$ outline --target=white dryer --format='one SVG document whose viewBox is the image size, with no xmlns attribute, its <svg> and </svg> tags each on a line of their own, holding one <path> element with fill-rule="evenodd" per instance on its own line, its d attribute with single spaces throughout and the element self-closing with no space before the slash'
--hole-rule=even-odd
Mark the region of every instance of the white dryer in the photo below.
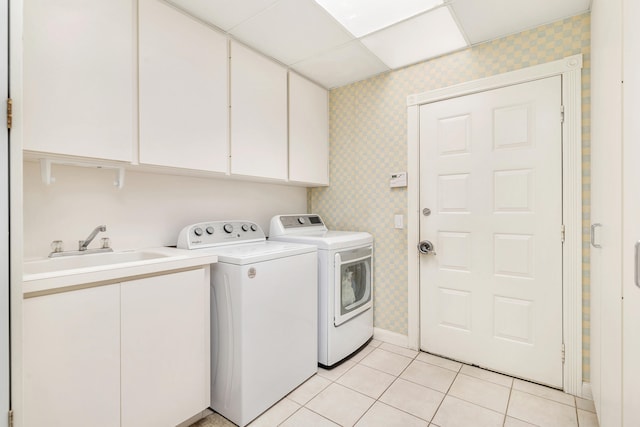
<svg viewBox="0 0 640 427">
<path fill-rule="evenodd" d="M 211 408 L 241 427 L 247 424 L 317 372 L 317 256 L 315 246 L 291 243 L 266 241 L 265 234 L 257 224 L 247 221 L 213 221 L 188 226 L 181 231 L 178 241 L 179 248 L 203 251 L 218 255 L 218 263 L 211 265 Z"/>
<path fill-rule="evenodd" d="M 276 241 L 309 244 L 315 245 L 318 249 L 318 365 L 331 369 L 357 351 L 373 337 L 373 236 L 367 232 L 329 231 L 320 216 L 311 214 L 299 214 L 297 215 L 282 215 L 273 217 L 270 224 L 269 241 Z"/>
</svg>

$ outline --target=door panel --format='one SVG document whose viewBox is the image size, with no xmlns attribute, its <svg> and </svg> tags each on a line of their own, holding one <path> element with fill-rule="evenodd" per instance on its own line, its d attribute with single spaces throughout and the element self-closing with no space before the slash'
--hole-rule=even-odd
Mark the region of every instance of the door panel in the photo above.
<svg viewBox="0 0 640 427">
<path fill-rule="evenodd" d="M 434 213 L 421 218 L 420 237 L 434 242 L 437 255 L 422 255 L 421 260 L 421 349 L 555 387 L 562 387 L 562 247 L 561 234 L 562 212 L 561 76 L 541 80 L 424 105 L 420 109 L 420 163 L 421 209 L 428 208 Z"/>
</svg>

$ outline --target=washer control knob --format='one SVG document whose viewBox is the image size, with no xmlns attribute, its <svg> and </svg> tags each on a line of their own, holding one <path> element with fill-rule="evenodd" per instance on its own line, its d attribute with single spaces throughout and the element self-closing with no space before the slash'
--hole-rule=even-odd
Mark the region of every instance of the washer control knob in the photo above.
<svg viewBox="0 0 640 427">
<path fill-rule="evenodd" d="M 207 234 L 211 235 L 214 234 L 214 227 L 210 226 L 209 225 L 206 229 Z"/>
<path fill-rule="evenodd" d="M 256 229 L 258 229 L 256 224 L 252 224 L 250 227 L 253 232 L 254 230 L 254 232 L 258 230 Z"/>
<path fill-rule="evenodd" d="M 244 232 L 250 231 L 249 230 L 249 226 L 247 224 L 243 224 L 241 227 Z"/>
<path fill-rule="evenodd" d="M 306 221 L 304 217 L 299 217 L 298 220 L 299 224 L 305 224 Z"/>
<path fill-rule="evenodd" d="M 193 231 L 196 236 L 202 236 L 203 232 L 203 230 L 199 227 L 198 227 L 193 230 Z"/>
<path fill-rule="evenodd" d="M 225 232 L 230 234 L 231 233 L 233 232 L 233 225 L 231 224 L 224 224 L 223 228 Z"/>
</svg>

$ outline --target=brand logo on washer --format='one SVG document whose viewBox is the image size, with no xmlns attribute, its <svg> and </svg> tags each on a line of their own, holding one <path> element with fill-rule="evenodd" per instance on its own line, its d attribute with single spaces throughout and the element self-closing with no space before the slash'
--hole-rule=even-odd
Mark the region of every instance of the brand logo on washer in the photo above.
<svg viewBox="0 0 640 427">
<path fill-rule="evenodd" d="M 252 267 L 248 270 L 248 277 L 252 279 L 253 278 L 256 276 L 256 269 Z"/>
</svg>

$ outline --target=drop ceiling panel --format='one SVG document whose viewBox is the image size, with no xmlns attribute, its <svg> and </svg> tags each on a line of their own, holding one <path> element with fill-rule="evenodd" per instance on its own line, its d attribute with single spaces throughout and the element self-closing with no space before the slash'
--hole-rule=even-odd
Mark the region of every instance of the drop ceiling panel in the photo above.
<svg viewBox="0 0 640 427">
<path fill-rule="evenodd" d="M 443 3 L 443 0 L 353 0 L 349 1 L 339 0 L 315 0 L 355 36 L 360 37 L 389 26 L 403 20 L 417 15 Z"/>
<path fill-rule="evenodd" d="M 361 39 L 362 43 L 385 63 L 390 68 L 398 68 L 463 48 L 468 45 L 465 40 L 447 7 L 442 7 L 436 10 L 426 13 L 365 37 Z"/>
<path fill-rule="evenodd" d="M 361 80 L 388 70 L 408 65 L 452 52 L 466 46 L 466 42 L 477 44 L 589 11 L 591 0 L 316 0 L 157 0 L 170 2 L 190 14 L 223 30 L 236 39 L 327 87 L 331 88 Z M 343 17 L 334 18 L 323 6 L 341 11 Z M 464 35 L 454 34 L 458 26 Z M 388 26 L 391 20 L 401 20 L 396 24 Z M 364 10 L 355 10 L 356 5 L 364 6 Z M 341 23 L 354 26 L 347 30 Z M 380 17 L 389 18 L 387 22 L 380 21 Z"/>
<path fill-rule="evenodd" d="M 374 55 L 362 45 L 359 41 L 356 40 L 347 44 L 335 49 L 313 57 L 304 61 L 292 65 L 293 69 L 319 83 L 327 88 L 332 88 L 341 86 L 370 77 L 383 72 L 388 71 L 388 68 Z"/>
<path fill-rule="evenodd" d="M 308 0 L 280 0 L 277 4 L 234 28 L 229 32 L 236 38 L 266 54 L 271 56 L 286 64 L 292 64 L 348 42 L 354 38 L 316 3 Z"/>
<path fill-rule="evenodd" d="M 170 0 L 169 2 L 186 11 L 204 21 L 214 25 L 226 31 L 266 9 L 277 2 L 279 0 L 244 0 L 240 1 L 236 0 Z"/>
<path fill-rule="evenodd" d="M 470 42 L 475 44 L 501 37 L 582 13 L 590 10 L 590 0 L 538 0 L 534 1 L 526 0 L 455 0 L 450 3 Z"/>
</svg>

